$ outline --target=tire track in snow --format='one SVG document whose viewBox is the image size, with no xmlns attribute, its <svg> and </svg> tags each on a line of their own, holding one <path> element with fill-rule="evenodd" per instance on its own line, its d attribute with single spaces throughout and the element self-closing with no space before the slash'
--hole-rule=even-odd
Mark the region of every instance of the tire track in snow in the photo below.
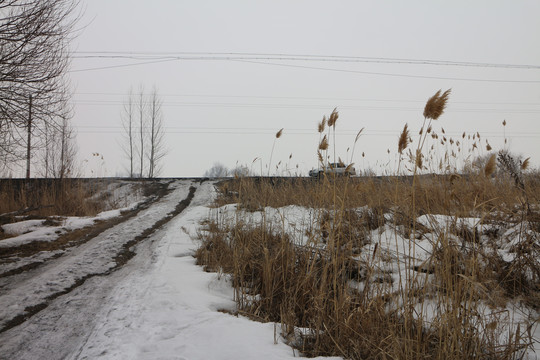
<svg viewBox="0 0 540 360">
<path fill-rule="evenodd" d="M 69 231 L 61 235 L 54 241 L 49 241 L 37 240 L 7 248 L 0 248 L 0 258 L 4 257 L 17 256 L 19 259 L 24 258 L 30 258 L 37 255 L 38 257 L 37 261 L 33 261 L 10 269 L 0 273 L 0 279 L 5 278 L 34 270 L 46 264 L 50 261 L 62 256 L 68 251 L 96 237 L 105 231 L 134 217 L 170 192 L 168 188 L 169 183 L 154 182 L 147 187 L 144 191 L 153 190 L 152 195 L 142 202 L 134 209 L 126 211 L 120 216 L 107 220 L 98 222 L 93 225 Z M 2 290 L 7 283 L 0 281 L 0 290 Z M 48 253 L 50 256 L 38 256 L 42 253 Z M 80 235 L 74 239 L 74 234 Z"/>
<path fill-rule="evenodd" d="M 77 253 L 72 255 L 33 278 L 25 281 L 7 294 L 0 295 L 0 333 L 4 332 L 19 325 L 48 306 L 51 301 L 74 290 L 90 278 L 109 275 L 120 268 L 135 255 L 133 247 L 180 213 L 191 203 L 197 189 L 192 182 L 187 190 L 184 182 L 179 181 L 169 184 L 176 187 L 172 192 L 149 207 L 136 217 L 128 220 L 108 230 L 81 246 Z"/>
</svg>

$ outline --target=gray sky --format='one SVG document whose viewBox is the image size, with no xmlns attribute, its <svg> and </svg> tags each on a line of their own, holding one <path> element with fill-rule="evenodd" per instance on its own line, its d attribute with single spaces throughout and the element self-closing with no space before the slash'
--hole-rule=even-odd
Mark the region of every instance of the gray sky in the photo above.
<svg viewBox="0 0 540 360">
<path fill-rule="evenodd" d="M 397 137 L 407 122 L 415 139 L 423 121 L 422 112 L 426 100 L 438 90 L 452 88 L 448 110 L 433 127 L 441 135 L 441 125 L 449 137 L 461 139 L 461 133 L 480 133 L 482 144 L 471 156 L 485 154 L 485 138 L 496 151 L 504 146 L 505 134 L 511 151 L 530 157 L 534 166 L 540 166 L 540 21 L 540 2 L 534 1 L 261 1 L 83 0 L 84 13 L 80 23 L 84 27 L 73 43 L 74 57 L 70 76 L 75 89 L 75 128 L 78 134 L 79 152 L 86 176 L 126 175 L 126 161 L 122 154 L 120 114 L 129 89 L 144 85 L 148 91 L 155 85 L 162 99 L 168 154 L 163 161 L 162 176 L 200 176 L 217 161 L 231 168 L 241 163 L 266 174 L 275 133 L 284 127 L 284 134 L 276 143 L 271 167 L 282 161 L 279 171 L 306 172 L 317 165 L 316 151 L 318 140 L 317 123 L 336 106 L 341 114 L 337 123 L 336 150 L 338 156 L 350 159 L 355 136 L 362 127 L 366 129 L 356 146 L 353 160 L 358 170 L 369 167 L 378 172 L 391 171 L 396 163 Z M 441 157 L 446 149 L 440 146 L 433 154 Z M 463 149 L 464 158 L 472 144 L 472 138 Z M 505 65 L 533 65 L 523 69 Z M 413 64 L 398 59 L 421 60 Z M 177 59 L 162 61 L 166 55 Z"/>
</svg>

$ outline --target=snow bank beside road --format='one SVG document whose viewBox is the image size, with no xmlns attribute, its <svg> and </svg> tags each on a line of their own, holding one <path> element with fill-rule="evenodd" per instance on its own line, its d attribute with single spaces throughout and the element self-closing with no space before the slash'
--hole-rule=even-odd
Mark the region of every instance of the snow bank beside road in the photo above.
<svg viewBox="0 0 540 360">
<path fill-rule="evenodd" d="M 136 202 L 126 207 L 102 212 L 92 217 L 59 217 L 55 219 L 61 224 L 54 226 L 45 226 L 46 220 L 26 220 L 1 226 L 5 233 L 17 236 L 0 241 L 0 248 L 6 248 L 20 246 L 35 241 L 54 241 L 62 234 L 66 232 L 94 225 L 98 221 L 103 221 L 120 216 L 122 212 L 132 210 L 138 206 L 140 202 Z"/>
<path fill-rule="evenodd" d="M 63 256 L 53 263 L 44 266 L 37 275 L 13 285 L 9 284 L 7 290 L 0 295 L 0 328 L 9 327 L 10 322 L 18 316 L 28 315 L 28 309 L 45 305 L 53 298 L 64 292 L 68 291 L 87 278 L 92 276 L 105 274 L 117 265 L 115 258 L 127 244 L 174 210 L 178 203 L 188 195 L 191 182 L 187 181 L 179 181 L 170 185 L 172 192 L 146 209 L 140 212 L 136 218 L 132 218 L 107 230 L 84 244 L 72 250 L 68 256 Z"/>
<path fill-rule="evenodd" d="M 200 221 L 206 218 L 210 211 L 208 207 L 214 192 L 213 184 L 202 184 L 190 206 L 149 239 L 157 244 L 154 255 L 157 260 L 149 270 L 132 272 L 117 288 L 107 301 L 108 305 L 97 316 L 97 325 L 87 341 L 70 359 L 216 359 L 291 359 L 299 354 L 279 339 L 279 327 L 274 337 L 274 323 L 263 324 L 216 311 L 222 309 L 234 309 L 233 290 L 225 276 L 204 272 L 192 256 L 197 246 L 192 237 L 198 228 Z"/>
</svg>

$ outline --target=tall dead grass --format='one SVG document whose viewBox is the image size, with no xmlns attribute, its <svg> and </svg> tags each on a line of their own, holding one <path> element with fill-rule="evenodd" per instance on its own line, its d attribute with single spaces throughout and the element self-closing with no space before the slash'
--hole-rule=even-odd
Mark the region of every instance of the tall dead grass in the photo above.
<svg viewBox="0 0 540 360">
<path fill-rule="evenodd" d="M 492 177 L 491 161 L 480 171 L 465 174 L 419 175 L 415 171 L 424 169 L 422 150 L 426 140 L 423 136 L 413 161 L 414 176 L 407 176 L 322 179 L 318 181 L 303 179 L 266 179 L 240 178 L 222 183 L 216 206 L 237 203 L 237 215 L 230 220 L 219 215 L 210 218 L 201 234 L 201 244 L 196 254 L 197 261 L 209 271 L 219 271 L 231 274 L 239 312 L 259 320 L 280 323 L 283 337 L 307 356 L 336 355 L 349 359 L 516 359 L 522 356 L 533 340 L 530 333 L 534 320 L 526 326 L 512 324 L 507 305 L 516 301 L 538 311 L 540 301 L 540 248 L 538 244 L 540 231 L 540 183 L 538 175 L 520 173 L 521 182 L 516 182 L 516 175 Z M 264 214 L 267 207 L 280 208 L 289 205 L 303 206 L 314 211 L 313 222 L 305 232 L 310 241 L 302 244 L 295 243 L 285 231 L 285 227 L 267 220 Z M 449 91 L 430 98 L 424 111 L 426 119 L 435 120 L 441 116 L 449 96 Z M 430 214 L 445 215 L 453 221 L 440 228 L 426 226 L 418 221 L 419 217 Z M 432 250 L 421 264 L 416 260 L 417 241 L 429 241 Z M 384 252 L 382 239 L 377 235 L 389 233 L 402 253 Z M 241 212 L 262 212 L 261 222 L 253 223 L 244 221 Z M 479 219 L 487 227 L 466 227 L 457 220 L 470 217 Z M 400 156 L 410 142 L 406 126 L 398 144 Z M 509 260 L 500 250 L 511 242 L 510 252 L 514 257 Z M 507 227 L 512 227 L 515 235 L 508 235 Z M 425 135 L 432 130 L 422 128 Z"/>
<path fill-rule="evenodd" d="M 1 183 L 0 192 L 0 214 L 26 215 L 41 216 L 83 216 L 94 215 L 103 209 L 102 199 L 91 198 L 100 188 L 100 184 L 85 182 L 84 180 L 70 179 L 58 180 L 32 179 L 28 181 L 4 179 Z"/>
</svg>

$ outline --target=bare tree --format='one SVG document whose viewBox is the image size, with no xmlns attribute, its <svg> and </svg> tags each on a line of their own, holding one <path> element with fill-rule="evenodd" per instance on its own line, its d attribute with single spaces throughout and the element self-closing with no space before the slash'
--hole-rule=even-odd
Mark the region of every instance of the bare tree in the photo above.
<svg viewBox="0 0 540 360">
<path fill-rule="evenodd" d="M 69 121 L 70 119 L 66 117 L 63 117 L 62 120 L 60 136 L 60 161 L 59 163 L 57 177 L 61 179 L 69 176 L 73 176 L 75 168 L 74 168 L 77 150 L 75 143 L 75 135 L 72 127 Z"/>
<path fill-rule="evenodd" d="M 206 171 L 205 170 L 204 176 L 213 178 L 226 177 L 229 175 L 229 169 L 224 165 L 218 162 L 216 162 L 211 168 Z"/>
<path fill-rule="evenodd" d="M 66 112 L 58 121 L 57 126 L 46 128 L 45 134 L 41 137 L 46 140 L 41 150 L 41 164 L 40 171 L 41 175 L 47 178 L 56 178 L 61 179 L 75 175 L 75 165 L 77 150 L 75 139 L 75 134 L 70 122 L 70 113 Z"/>
<path fill-rule="evenodd" d="M 135 146 L 135 111 L 134 96 L 131 88 L 130 89 L 127 100 L 124 104 L 123 110 L 121 118 L 124 131 L 124 135 L 125 139 L 122 145 L 125 155 L 129 160 L 129 173 L 130 179 L 134 177 Z"/>
<path fill-rule="evenodd" d="M 69 97 L 67 82 L 65 76 L 69 61 L 68 43 L 70 34 L 77 17 L 73 16 L 78 0 L 0 0 L 0 160 L 5 168 L 11 163 L 25 157 L 28 132 L 31 128 L 32 135 L 43 135 L 45 126 L 56 126 L 54 119 L 62 114 Z M 31 106 L 31 118 L 29 115 Z"/>
<path fill-rule="evenodd" d="M 124 141 L 122 145 L 125 153 L 130 163 L 130 176 L 134 177 L 134 166 L 135 158 L 138 157 L 139 167 L 137 176 L 142 177 L 145 175 L 151 178 L 156 177 L 160 171 L 160 164 L 167 152 L 165 145 L 163 121 L 162 104 L 157 91 L 155 88 L 150 95 L 145 95 L 142 84 L 136 96 L 130 91 L 122 113 L 122 124 L 124 131 Z"/>
<path fill-rule="evenodd" d="M 42 138 L 43 144 L 40 159 L 41 164 L 40 171 L 40 175 L 45 178 L 49 178 L 50 174 L 52 160 L 51 158 L 53 153 L 53 149 L 52 149 L 54 142 L 55 128 L 46 125 L 43 130 Z"/>
<path fill-rule="evenodd" d="M 145 124 L 145 114 L 146 106 L 143 86 L 141 85 L 139 90 L 137 107 L 138 111 L 139 119 L 139 150 L 140 168 L 139 177 L 142 178 L 144 173 L 144 160 L 145 152 L 144 154 L 145 134 L 146 127 Z"/>
<path fill-rule="evenodd" d="M 159 174 L 160 168 L 160 162 L 166 154 L 164 139 L 164 134 L 162 110 L 162 103 L 158 96 L 155 86 L 148 100 L 148 111 L 149 141 L 149 152 L 148 156 L 149 166 L 148 177 L 153 178 Z"/>
<path fill-rule="evenodd" d="M 241 165 L 237 164 L 235 168 L 230 171 L 230 174 L 234 176 L 235 177 L 246 177 L 251 175 L 251 172 L 248 166 L 246 165 Z"/>
</svg>

